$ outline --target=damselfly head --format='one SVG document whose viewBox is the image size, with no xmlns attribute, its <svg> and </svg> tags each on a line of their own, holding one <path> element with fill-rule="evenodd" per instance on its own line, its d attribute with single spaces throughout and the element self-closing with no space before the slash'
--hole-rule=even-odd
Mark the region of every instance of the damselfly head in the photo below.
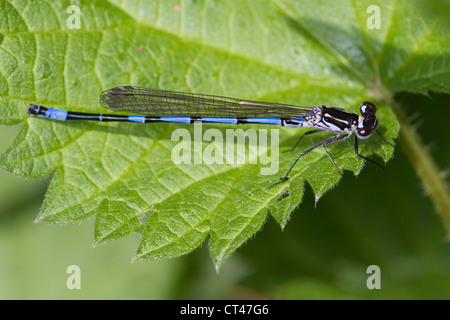
<svg viewBox="0 0 450 320">
<path fill-rule="evenodd" d="M 369 139 L 373 132 L 373 130 L 369 128 L 363 128 L 361 129 L 357 129 L 356 132 L 358 138 L 361 139 Z"/>
<path fill-rule="evenodd" d="M 364 118 L 375 114 L 377 110 L 377 109 L 373 103 L 366 101 L 365 101 L 361 104 L 360 108 L 361 114 Z"/>
<path fill-rule="evenodd" d="M 376 113 L 377 109 L 373 103 L 366 101 L 361 104 L 360 109 L 362 117 L 361 117 L 356 130 L 356 134 L 358 138 L 363 139 L 368 139 L 376 129 L 378 125 L 378 122 L 376 118 Z"/>
</svg>

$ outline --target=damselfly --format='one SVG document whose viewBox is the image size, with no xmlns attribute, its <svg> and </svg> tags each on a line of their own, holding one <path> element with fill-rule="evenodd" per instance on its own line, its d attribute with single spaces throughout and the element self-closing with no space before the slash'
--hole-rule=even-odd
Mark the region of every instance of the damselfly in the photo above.
<svg viewBox="0 0 450 320">
<path fill-rule="evenodd" d="M 361 116 L 348 112 L 343 109 L 325 106 L 324 105 L 308 108 L 285 104 L 245 100 L 211 95 L 179 92 L 130 86 L 121 86 L 104 91 L 100 97 L 100 102 L 103 107 L 120 112 L 131 112 L 139 115 L 98 114 L 68 111 L 29 104 L 28 115 L 63 121 L 82 120 L 106 122 L 115 121 L 146 123 L 160 122 L 189 123 L 198 122 L 234 124 L 263 124 L 293 127 L 313 128 L 313 130 L 304 132 L 292 149 L 297 146 L 304 136 L 323 131 L 331 131 L 336 134 L 301 152 L 295 160 L 283 178 L 269 187 L 270 188 L 287 180 L 290 172 L 300 158 L 318 147 L 322 147 L 328 157 L 338 172 L 343 175 L 325 147 L 329 144 L 347 138 L 355 131 L 354 149 L 356 156 L 375 164 L 384 169 L 382 165 L 361 155 L 358 148 L 358 139 L 368 139 L 375 131 L 385 143 L 393 145 L 386 140 L 377 129 L 378 123 L 376 116 L 377 109 L 373 103 L 366 101 L 361 104 L 360 108 Z"/>
</svg>

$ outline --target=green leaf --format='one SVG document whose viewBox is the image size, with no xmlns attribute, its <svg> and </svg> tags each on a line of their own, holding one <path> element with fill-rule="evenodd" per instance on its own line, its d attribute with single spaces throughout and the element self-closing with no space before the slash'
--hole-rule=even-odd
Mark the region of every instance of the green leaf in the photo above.
<svg viewBox="0 0 450 320">
<path fill-rule="evenodd" d="M 209 235 L 210 254 L 217 268 L 239 247 L 259 231 L 270 213 L 284 228 L 292 211 L 300 204 L 306 182 L 313 190 L 317 201 L 341 179 L 325 153 L 318 149 L 301 159 L 290 174 L 290 180 L 271 189 L 267 188 L 285 174 L 300 150 L 305 150 L 331 134 L 324 132 L 304 139 L 295 152 L 285 153 L 305 130 L 259 126 L 240 126 L 242 130 L 262 129 L 279 136 L 279 146 L 266 149 L 246 146 L 244 151 L 249 160 L 244 164 L 175 164 L 172 158 L 173 149 L 179 142 L 171 138 L 175 129 L 184 129 L 193 137 L 197 127 L 187 125 L 153 124 L 62 122 L 31 118 L 26 114 L 27 104 L 32 103 L 74 111 L 102 112 L 97 98 L 103 90 L 120 85 L 135 85 L 181 91 L 214 94 L 254 100 L 273 101 L 305 106 L 330 105 L 357 112 L 361 102 L 369 99 L 382 108 L 377 113 L 381 131 L 389 142 L 398 135 L 399 125 L 393 112 L 390 97 L 397 90 L 425 93 L 429 90 L 450 91 L 449 37 L 444 25 L 420 15 L 423 4 L 407 1 L 341 1 L 336 5 L 306 1 L 127 1 L 78 1 L 81 12 L 81 28 L 72 30 L 67 27 L 69 1 L 28 1 L 11 2 L 2 0 L 0 13 L 0 123 L 6 125 L 24 122 L 22 129 L 0 159 L 3 168 L 18 175 L 35 178 L 53 174 L 52 179 L 37 221 L 58 224 L 78 222 L 95 216 L 95 245 L 121 238 L 132 232 L 141 233 L 142 237 L 134 260 L 171 258 L 186 254 L 200 246 Z M 358 174 L 365 163 L 354 154 L 352 139 L 329 146 L 328 150 L 340 169 Z M 392 157 L 394 149 L 376 137 L 360 142 L 360 152 L 366 157 L 377 154 L 386 162 Z M 273 155 L 280 151 L 277 174 L 262 175 L 261 154 L 267 151 Z M 381 9 L 381 29 L 368 29 L 366 7 L 376 3 Z M 203 132 L 214 127 L 225 137 L 228 130 L 237 128 L 224 125 L 202 125 Z M 202 151 L 212 143 L 203 141 Z"/>
</svg>

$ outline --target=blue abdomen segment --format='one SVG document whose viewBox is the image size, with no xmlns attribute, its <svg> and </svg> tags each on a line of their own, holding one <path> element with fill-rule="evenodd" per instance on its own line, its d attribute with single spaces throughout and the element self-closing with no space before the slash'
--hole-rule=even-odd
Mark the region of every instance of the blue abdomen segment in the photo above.
<svg viewBox="0 0 450 320">
<path fill-rule="evenodd" d="M 220 123 L 233 124 L 237 124 L 238 121 L 237 118 L 226 118 L 208 117 L 201 117 L 201 118 L 197 120 L 204 122 Z"/>
<path fill-rule="evenodd" d="M 280 125 L 282 124 L 282 120 L 279 118 L 247 118 L 246 121 L 247 123 L 264 124 L 276 125 Z"/>
<path fill-rule="evenodd" d="M 187 124 L 191 123 L 191 118 L 189 117 L 162 117 L 154 119 L 159 122 L 159 121 L 166 122 L 183 123 L 187 123 Z"/>
<path fill-rule="evenodd" d="M 145 116 L 137 116 L 131 115 L 127 117 L 130 122 L 134 122 L 145 123 L 146 119 L 145 120 Z"/>
<path fill-rule="evenodd" d="M 67 117 L 68 111 L 57 109 L 51 108 L 47 108 L 47 109 L 44 114 L 42 114 L 38 113 L 37 116 L 51 119 L 63 121 L 66 121 Z"/>
</svg>

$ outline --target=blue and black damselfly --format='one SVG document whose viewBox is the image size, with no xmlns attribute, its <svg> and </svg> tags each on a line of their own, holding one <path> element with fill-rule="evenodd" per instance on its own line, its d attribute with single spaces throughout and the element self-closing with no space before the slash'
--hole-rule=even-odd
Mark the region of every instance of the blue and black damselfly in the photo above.
<svg viewBox="0 0 450 320">
<path fill-rule="evenodd" d="M 183 123 L 205 122 L 210 123 L 241 124 L 265 124 L 292 127 L 314 128 L 302 134 L 292 149 L 293 151 L 304 136 L 323 131 L 333 131 L 334 135 L 307 149 L 299 154 L 283 178 L 269 187 L 270 188 L 287 180 L 290 172 L 300 158 L 321 146 L 338 172 L 343 175 L 325 147 L 329 144 L 347 138 L 355 131 L 354 149 L 356 156 L 375 164 L 384 169 L 382 165 L 361 155 L 358 148 L 358 139 L 368 139 L 375 131 L 385 143 L 394 146 L 385 139 L 377 129 L 378 123 L 376 116 L 377 109 L 373 103 L 365 101 L 360 106 L 361 116 L 348 112 L 343 109 L 325 106 L 320 106 L 308 108 L 285 104 L 245 100 L 219 96 L 171 91 L 130 86 L 121 86 L 104 91 L 100 97 L 100 102 L 103 107 L 119 112 L 131 112 L 139 115 L 95 114 L 68 111 L 29 104 L 28 115 L 62 121 L 81 120 L 107 122 L 116 121 L 146 123 L 162 122 Z"/>
</svg>

